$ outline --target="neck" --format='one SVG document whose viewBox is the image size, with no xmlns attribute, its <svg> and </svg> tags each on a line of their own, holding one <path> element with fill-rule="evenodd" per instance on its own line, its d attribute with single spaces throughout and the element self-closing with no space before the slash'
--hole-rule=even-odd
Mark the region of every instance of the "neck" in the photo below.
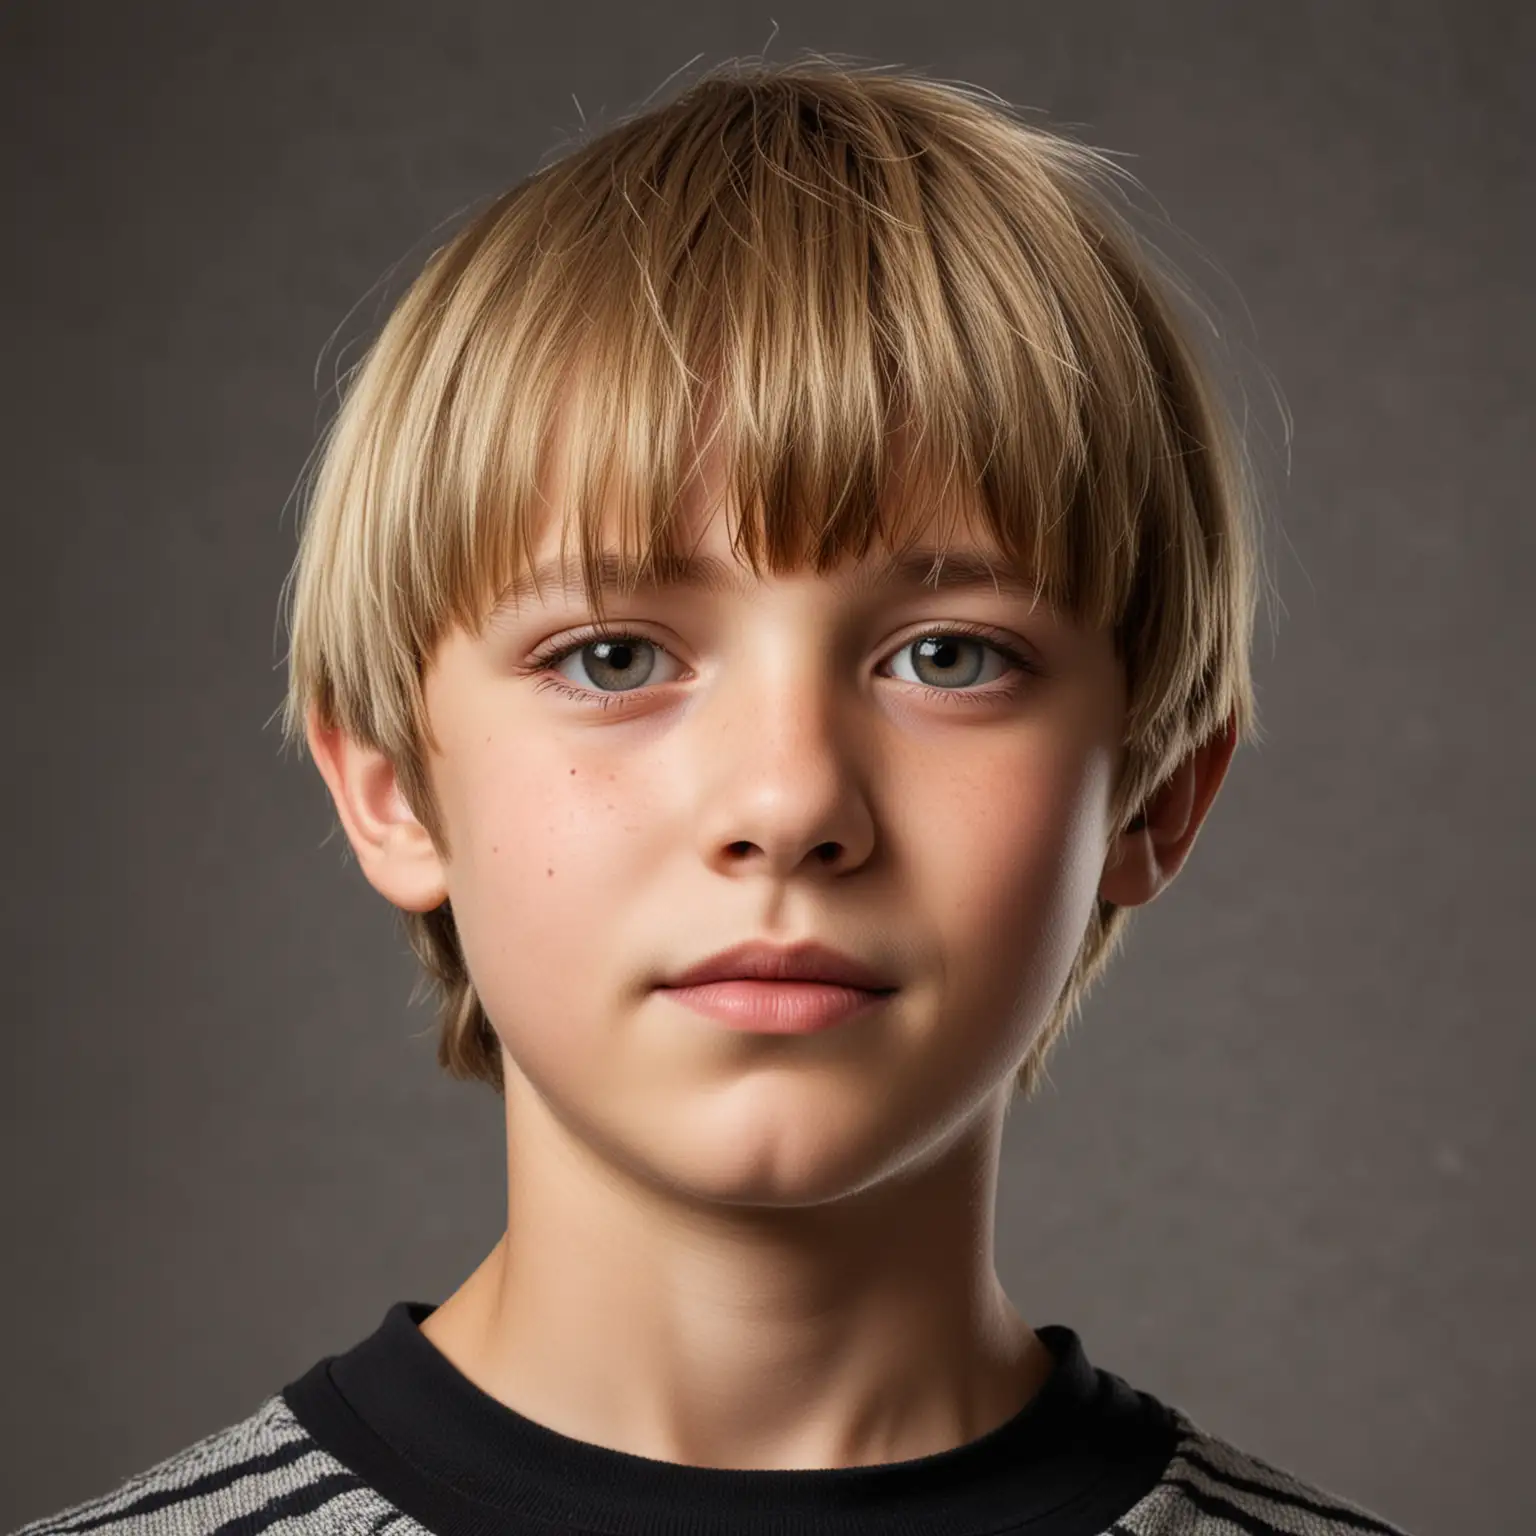
<svg viewBox="0 0 1536 1536">
<path fill-rule="evenodd" d="M 992 1266 L 994 1205 L 1004 1103 L 1001 1099 L 935 1155 L 856 1194 L 794 1208 L 713 1204 L 603 1162 L 560 1123 L 520 1073 L 507 1072 L 509 1226 L 483 1264 L 423 1325 L 423 1334 L 476 1386 L 525 1416 L 573 1438 L 654 1459 L 705 1467 L 784 1469 L 873 1465 L 936 1454 L 979 1437 L 1018 1413 L 1044 1383 L 1052 1358 L 1003 1293 Z"/>
</svg>

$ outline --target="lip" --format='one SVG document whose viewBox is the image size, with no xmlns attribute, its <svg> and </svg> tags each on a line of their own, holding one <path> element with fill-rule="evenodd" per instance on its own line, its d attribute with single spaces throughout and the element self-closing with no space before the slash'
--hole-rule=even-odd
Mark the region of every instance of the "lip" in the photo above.
<svg viewBox="0 0 1536 1536">
<path fill-rule="evenodd" d="M 703 1014 L 734 1030 L 777 1035 L 807 1034 L 839 1024 L 884 1002 L 893 993 L 889 990 L 876 991 L 818 982 L 733 979 L 683 987 L 661 988 L 664 994 L 696 1012 Z"/>
<path fill-rule="evenodd" d="M 775 945 L 760 941 L 748 941 L 718 952 L 659 984 L 665 989 L 691 989 L 717 983 L 820 983 L 830 987 L 880 994 L 896 991 L 896 983 L 874 966 L 811 939 L 790 945 Z"/>
</svg>

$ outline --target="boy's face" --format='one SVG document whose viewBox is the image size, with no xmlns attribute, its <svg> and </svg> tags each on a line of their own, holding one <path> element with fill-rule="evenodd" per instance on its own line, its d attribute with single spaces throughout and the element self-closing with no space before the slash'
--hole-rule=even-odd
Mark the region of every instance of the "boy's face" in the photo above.
<svg viewBox="0 0 1536 1536">
<path fill-rule="evenodd" d="M 1107 816 L 1125 709 L 1124 681 L 1107 633 L 1085 631 L 1022 594 L 906 584 L 858 592 L 850 580 L 881 559 L 759 583 L 732 558 L 717 480 L 692 505 L 689 547 L 727 562 L 749 589 L 739 596 L 681 588 L 609 598 L 608 626 L 631 639 L 626 653 L 588 647 L 530 672 L 530 658 L 581 638 L 591 612 L 555 584 L 499 613 L 480 637 L 450 633 L 424 679 L 428 711 L 442 751 L 430 761 L 451 856 L 440 862 L 399 802 L 397 831 L 362 858 L 370 880 L 401 906 L 423 909 L 449 897 L 472 979 L 503 1044 L 509 1103 L 540 1101 L 569 1134 L 649 1182 L 722 1204 L 805 1205 L 848 1193 L 945 1146 L 1011 1096 L 1013 1071 L 1063 986 L 1095 900 L 1111 839 Z M 661 979 L 744 939 L 786 944 L 811 937 L 887 971 L 900 990 L 855 1018 L 816 1033 L 779 1036 L 728 1029 L 656 988 Z M 1022 671 L 982 639 L 953 637 L 958 650 L 917 643 L 956 624 L 981 625 L 1039 670 Z M 559 558 L 558 529 L 550 528 L 535 559 Z M 957 536 L 955 553 L 982 548 Z"/>
</svg>

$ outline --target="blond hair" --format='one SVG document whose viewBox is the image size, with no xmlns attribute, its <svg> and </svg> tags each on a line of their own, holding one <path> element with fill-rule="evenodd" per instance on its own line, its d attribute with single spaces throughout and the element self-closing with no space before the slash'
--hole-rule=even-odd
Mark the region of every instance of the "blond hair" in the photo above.
<svg viewBox="0 0 1536 1536">
<path fill-rule="evenodd" d="M 1113 169 L 1103 156 L 963 87 L 819 62 L 720 69 L 576 148 L 494 200 L 430 257 L 360 364 L 319 449 L 293 572 L 285 738 L 302 743 L 308 710 L 393 762 L 402 791 L 441 852 L 449 851 L 428 775 L 422 676 L 439 640 L 456 625 L 476 633 L 503 585 L 529 568 L 557 410 L 567 427 L 571 497 L 557 512 L 580 541 L 582 574 L 596 611 L 603 517 L 617 507 L 623 544 L 644 559 L 671 559 L 675 506 L 708 447 L 730 464 L 747 563 L 782 574 L 808 561 L 819 574 L 886 536 L 898 431 L 931 484 L 964 487 L 995 542 L 1039 581 L 1045 600 L 1113 633 L 1130 701 L 1112 811 L 1117 827 L 1192 750 L 1234 722 L 1241 742 L 1258 736 L 1249 662 L 1259 552 L 1245 454 L 1154 259 L 1112 204 Z M 448 905 L 402 916 L 413 949 L 440 996 L 438 1061 L 453 1076 L 502 1086 L 500 1048 L 474 988 Z M 1099 900 L 1060 998 L 1016 1074 L 1020 1093 L 1034 1095 L 1049 1051 L 1120 944 L 1129 913 Z"/>
</svg>

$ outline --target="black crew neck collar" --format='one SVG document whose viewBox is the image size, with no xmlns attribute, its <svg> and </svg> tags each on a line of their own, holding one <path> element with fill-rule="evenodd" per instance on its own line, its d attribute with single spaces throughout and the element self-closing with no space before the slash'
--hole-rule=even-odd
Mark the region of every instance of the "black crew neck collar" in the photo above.
<svg viewBox="0 0 1536 1536">
<path fill-rule="evenodd" d="M 1170 1409 L 1088 1361 L 1076 1332 L 1058 1324 L 1035 1330 L 1057 1362 L 1045 1384 L 1018 1414 L 978 1439 L 928 1457 L 867 1467 L 791 1470 L 741 1470 L 697 1467 L 647 1458 L 570 1437 L 524 1416 L 479 1389 L 428 1340 L 418 1327 L 436 1308 L 428 1302 L 398 1301 L 374 1333 L 342 1355 L 324 1358 L 282 1391 L 285 1401 L 311 1437 L 396 1506 L 438 1536 L 509 1536 L 541 1522 L 607 1536 L 717 1536 L 974 1536 L 1026 1528 L 1032 1536 L 1098 1536 L 1157 1483 L 1178 1435 Z"/>
</svg>

